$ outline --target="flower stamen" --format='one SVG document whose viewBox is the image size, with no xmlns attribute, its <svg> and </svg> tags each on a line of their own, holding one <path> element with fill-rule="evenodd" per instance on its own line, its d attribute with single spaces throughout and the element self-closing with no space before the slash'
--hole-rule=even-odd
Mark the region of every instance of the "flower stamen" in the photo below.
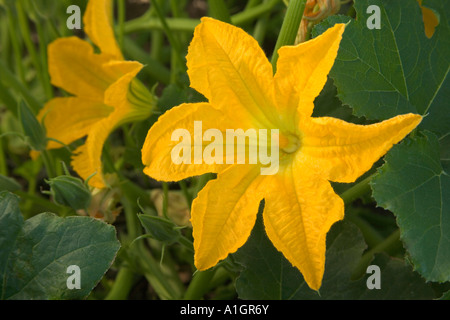
<svg viewBox="0 0 450 320">
<path fill-rule="evenodd" d="M 285 153 L 291 154 L 295 152 L 299 149 L 301 145 L 301 141 L 300 140 L 296 135 L 290 134 L 280 134 L 279 141 L 280 150 L 284 152 Z"/>
</svg>

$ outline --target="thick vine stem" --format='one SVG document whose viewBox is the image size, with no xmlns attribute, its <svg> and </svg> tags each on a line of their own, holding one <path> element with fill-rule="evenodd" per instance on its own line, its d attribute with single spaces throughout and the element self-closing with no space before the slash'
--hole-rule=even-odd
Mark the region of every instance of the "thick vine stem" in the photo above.
<svg viewBox="0 0 450 320">
<path fill-rule="evenodd" d="M 345 205 L 351 204 L 354 201 L 371 191 L 370 183 L 371 179 L 372 181 L 373 175 L 371 175 L 342 193 L 340 196 L 343 200 Z"/>
<path fill-rule="evenodd" d="M 216 268 L 212 268 L 212 269 L 204 271 L 197 271 L 194 275 L 188 288 L 185 293 L 184 298 L 186 300 L 197 300 L 201 299 L 208 289 L 210 282 L 215 274 Z"/>
<path fill-rule="evenodd" d="M 278 50 L 282 47 L 288 45 L 293 45 L 297 36 L 300 24 L 303 17 L 304 10 L 306 5 L 306 0 L 290 0 L 287 10 L 285 18 L 283 22 L 279 36 L 276 43 L 271 62 L 272 62 L 273 70 L 276 71 L 276 66 L 278 59 Z"/>
</svg>

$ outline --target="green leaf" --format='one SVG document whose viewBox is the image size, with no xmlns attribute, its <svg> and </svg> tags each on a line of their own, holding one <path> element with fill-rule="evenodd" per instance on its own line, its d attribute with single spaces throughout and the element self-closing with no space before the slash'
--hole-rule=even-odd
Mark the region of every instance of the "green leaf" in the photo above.
<svg viewBox="0 0 450 320">
<path fill-rule="evenodd" d="M 44 128 L 39 122 L 33 113 L 28 107 L 25 102 L 21 101 L 19 104 L 19 113 L 18 111 L 20 121 L 25 135 L 28 139 L 30 145 L 32 149 L 40 151 L 45 150 L 47 142 L 46 133 Z"/>
<path fill-rule="evenodd" d="M 441 163 L 443 168 L 447 173 L 450 172 L 450 135 L 446 135 L 446 136 L 440 138 L 441 159 Z"/>
<path fill-rule="evenodd" d="M 7 191 L 14 192 L 20 190 L 21 190 L 22 186 L 15 180 L 14 179 L 0 174 L 0 191 Z"/>
<path fill-rule="evenodd" d="M 429 281 L 450 281 L 450 211 L 448 202 L 450 198 L 448 173 L 450 168 L 450 107 L 448 103 L 450 96 L 450 26 L 449 22 L 450 10 L 449 4 L 439 0 L 424 0 L 423 5 L 433 10 L 439 18 L 439 23 L 432 38 L 428 39 L 425 34 L 422 13 L 416 0 L 391 1 L 387 0 L 355 0 L 357 19 L 350 22 L 345 30 L 336 62 L 330 74 L 338 90 L 340 99 L 351 107 L 357 115 L 379 120 L 410 112 L 421 114 L 424 118 L 417 131 L 423 136 L 417 136 L 392 149 L 385 158 L 385 164 L 372 183 L 373 195 L 378 205 L 391 211 L 395 214 L 408 255 L 416 270 Z M 380 8 L 381 29 L 370 30 L 365 23 L 372 13 L 365 13 L 369 5 L 376 5 Z M 336 23 L 349 21 L 347 17 L 332 17 L 316 27 L 315 34 L 321 33 Z"/>
<path fill-rule="evenodd" d="M 434 297 L 433 292 L 418 274 L 414 272 L 403 261 L 390 258 L 383 254 L 378 254 L 372 263 L 379 266 L 381 270 L 381 289 L 368 289 L 366 283 L 368 275 L 355 281 L 350 281 L 352 272 L 357 265 L 366 247 L 362 235 L 354 225 L 346 221 L 339 222 L 334 225 L 327 236 L 327 247 L 325 273 L 320 293 L 311 290 L 304 281 L 300 272 L 289 263 L 273 246 L 265 233 L 261 217 L 260 216 L 249 240 L 234 256 L 236 262 L 242 264 L 244 268 L 236 282 L 236 288 L 240 299 L 287 300 L 310 299 L 430 299 Z"/>
<path fill-rule="evenodd" d="M 362 121 L 363 119 L 358 118 L 352 115 L 352 109 L 347 106 L 344 106 L 337 96 L 337 89 L 333 83 L 332 79 L 328 79 L 328 80 L 319 96 L 315 99 L 314 104 L 314 108 L 313 117 L 332 117 L 340 119 L 345 121 L 359 124 L 363 124 Z"/>
<path fill-rule="evenodd" d="M 379 205 L 395 213 L 401 232 L 401 237 L 410 256 L 409 258 L 415 267 L 427 280 L 441 282 L 450 280 L 450 178 L 447 166 L 445 171 L 442 165 L 440 157 L 448 151 L 440 152 L 440 142 L 434 133 L 426 132 L 424 134 L 407 140 L 401 144 L 394 147 L 385 158 L 386 164 L 381 168 L 371 184 L 373 191 L 373 195 Z"/>
<path fill-rule="evenodd" d="M 439 15 L 440 23 L 431 39 L 425 36 L 422 13 L 416 0 L 355 0 L 354 6 L 357 13 L 357 19 L 350 22 L 344 33 L 337 58 L 330 74 L 338 89 L 340 99 L 346 104 L 353 108 L 357 116 L 363 116 L 373 120 L 383 120 L 397 115 L 411 112 L 426 116 L 420 127 L 435 132 L 440 136 L 447 134 L 450 130 L 450 115 L 448 101 L 450 94 L 450 27 L 449 23 L 450 7 L 442 0 L 433 0 L 423 1 L 424 5 L 432 9 Z M 370 5 L 376 5 L 380 8 L 381 29 L 369 29 L 366 22 L 373 13 L 365 13 Z M 348 18 L 332 16 L 315 28 L 313 35 L 316 36 L 338 22 L 348 22 Z"/>
<path fill-rule="evenodd" d="M 62 218 L 50 213 L 43 213 L 24 221 L 19 209 L 19 200 L 17 196 L 7 192 L 0 192 L 0 199 L 0 266 L 0 298 L 16 300 L 42 299 L 82 299 L 87 297 L 111 265 L 120 246 L 116 236 L 115 228 L 100 221 L 87 217 L 81 217 L 77 216 Z M 69 289 L 67 285 L 68 279 L 72 274 L 67 272 L 69 267 L 74 265 L 80 267 L 80 289 Z"/>
<path fill-rule="evenodd" d="M 176 106 L 185 103 L 189 103 L 204 102 L 205 98 L 201 94 L 189 87 L 188 88 L 188 83 L 184 83 L 184 82 L 189 80 L 182 78 L 183 85 L 173 84 L 168 85 L 163 91 L 161 96 L 158 101 L 158 105 L 159 109 L 163 112 L 167 111 Z"/>
</svg>

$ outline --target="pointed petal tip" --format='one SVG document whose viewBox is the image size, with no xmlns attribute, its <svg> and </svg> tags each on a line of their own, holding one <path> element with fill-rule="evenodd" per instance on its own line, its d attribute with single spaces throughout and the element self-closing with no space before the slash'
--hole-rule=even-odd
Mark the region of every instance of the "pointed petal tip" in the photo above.
<svg viewBox="0 0 450 320">
<path fill-rule="evenodd" d="M 319 290 L 321 287 L 322 283 L 322 279 L 313 279 L 315 280 L 311 280 L 307 281 L 305 280 L 308 285 L 310 289 L 316 291 L 320 296 Z"/>
<path fill-rule="evenodd" d="M 423 119 L 423 116 L 422 115 L 410 113 L 410 114 L 407 115 L 412 119 L 415 124 L 416 122 L 416 125 L 419 125 Z"/>
<path fill-rule="evenodd" d="M 221 23 L 225 23 L 221 21 L 208 16 L 205 16 L 200 18 L 201 23 L 208 23 L 208 22 L 212 23 L 216 23 L 220 24 Z"/>
<path fill-rule="evenodd" d="M 413 130 L 422 122 L 423 118 L 421 115 L 412 113 L 407 113 L 409 114 L 405 114 L 397 116 L 397 119 L 398 117 L 402 123 L 403 121 L 403 126 L 409 129 L 409 133 L 410 132 Z"/>
<path fill-rule="evenodd" d="M 324 36 L 326 34 L 334 34 L 334 37 L 340 41 L 345 30 L 348 24 L 349 23 L 338 23 L 324 32 Z"/>
<path fill-rule="evenodd" d="M 215 266 L 219 261 L 212 263 L 209 261 L 208 261 L 207 257 L 206 257 L 199 255 L 197 250 L 196 249 L 194 256 L 194 264 L 198 271 L 205 271 Z"/>
</svg>

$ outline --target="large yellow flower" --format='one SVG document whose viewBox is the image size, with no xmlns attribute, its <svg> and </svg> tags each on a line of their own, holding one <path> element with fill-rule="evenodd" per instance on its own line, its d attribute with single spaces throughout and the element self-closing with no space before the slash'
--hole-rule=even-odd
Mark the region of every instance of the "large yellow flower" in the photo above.
<svg viewBox="0 0 450 320">
<path fill-rule="evenodd" d="M 99 48 L 100 53 L 95 53 L 94 48 L 90 43 L 77 37 L 59 38 L 48 46 L 49 68 L 52 84 L 74 95 L 70 97 L 58 97 L 48 102 L 38 115 L 38 119 L 44 123 L 48 137 L 54 139 L 48 143 L 47 149 L 62 147 L 61 143 L 67 145 L 87 135 L 87 141 L 75 151 L 72 161 L 72 165 L 79 175 L 85 179 L 96 173 L 89 181 L 90 185 L 101 189 L 106 186 L 102 172 L 101 158 L 103 146 L 107 138 L 112 131 L 123 123 L 146 118 L 150 115 L 154 106 L 154 99 L 141 83 L 135 77 L 143 66 L 139 62 L 131 61 L 125 61 L 115 39 L 112 24 L 112 0 L 92 0 L 88 3 L 84 17 L 85 31 L 94 44 Z"/>
<path fill-rule="evenodd" d="M 257 42 L 241 29 L 209 18 L 203 18 L 194 35 L 187 58 L 191 86 L 204 95 L 210 103 L 183 104 L 165 113 L 150 130 L 141 152 L 146 174 L 158 180 L 175 181 L 209 172 L 218 173 L 217 179 L 210 181 L 192 203 L 192 218 L 196 266 L 200 271 L 212 267 L 244 244 L 248 238 L 254 225 L 261 200 L 266 200 L 263 215 L 266 232 L 273 244 L 296 267 L 300 270 L 311 289 L 320 288 L 324 271 L 326 235 L 332 224 L 344 217 L 344 205 L 342 200 L 333 190 L 329 181 L 353 182 L 367 170 L 396 143 L 402 139 L 421 122 L 421 116 L 411 114 L 398 116 L 378 124 L 362 126 L 327 117 L 311 118 L 315 98 L 321 91 L 336 57 L 345 26 L 338 24 L 313 40 L 294 46 L 280 48 L 276 74 Z M 181 127 L 195 136 L 195 121 L 201 121 L 203 129 L 217 129 L 225 135 L 226 129 L 279 129 L 279 171 L 273 175 L 261 175 L 262 164 L 223 164 L 207 162 L 174 164 L 171 154 L 178 141 L 172 141 L 172 133 Z M 200 145 L 192 145 L 194 152 L 195 147 L 205 150 L 209 146 L 202 141 Z"/>
</svg>

